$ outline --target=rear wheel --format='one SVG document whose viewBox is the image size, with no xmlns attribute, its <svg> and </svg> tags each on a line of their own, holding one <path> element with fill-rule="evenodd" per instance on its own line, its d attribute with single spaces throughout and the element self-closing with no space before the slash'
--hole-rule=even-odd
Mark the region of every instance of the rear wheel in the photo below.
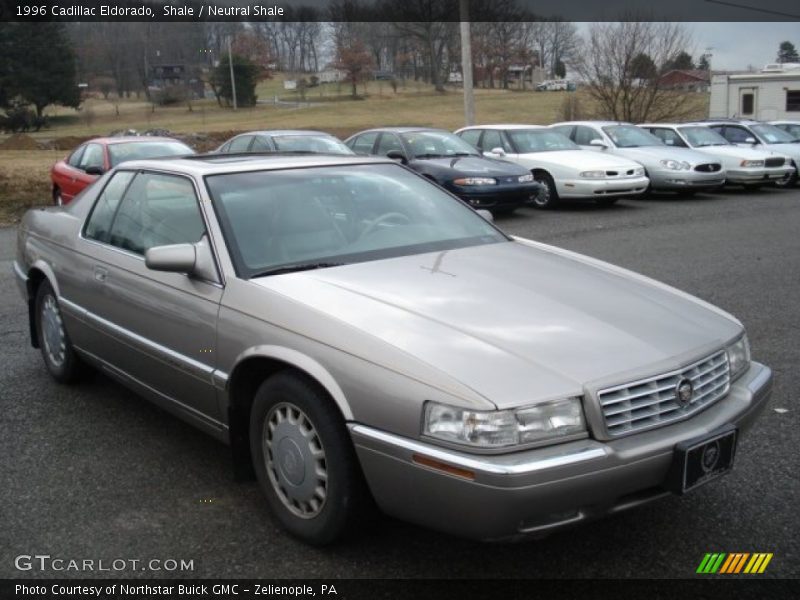
<svg viewBox="0 0 800 600">
<path fill-rule="evenodd" d="M 368 514 L 371 506 L 366 486 L 343 417 L 324 392 L 307 379 L 290 372 L 281 372 L 271 377 L 260 386 L 255 397 L 250 416 L 250 444 L 256 475 L 273 513 L 286 530 L 304 541 L 318 545 L 330 544 L 355 528 L 356 524 Z"/>
<path fill-rule="evenodd" d="M 86 367 L 74 349 L 65 328 L 61 311 L 56 295 L 49 281 L 44 281 L 39 286 L 36 297 L 35 306 L 35 316 L 36 330 L 39 346 L 47 369 L 56 380 L 62 383 L 72 383 L 76 381 L 84 374 Z"/>
<path fill-rule="evenodd" d="M 533 197 L 532 205 L 536 208 L 543 209 L 553 209 L 559 205 L 560 199 L 553 179 L 548 173 L 540 172 L 533 172 L 534 179 L 544 187 L 537 195 Z"/>
</svg>

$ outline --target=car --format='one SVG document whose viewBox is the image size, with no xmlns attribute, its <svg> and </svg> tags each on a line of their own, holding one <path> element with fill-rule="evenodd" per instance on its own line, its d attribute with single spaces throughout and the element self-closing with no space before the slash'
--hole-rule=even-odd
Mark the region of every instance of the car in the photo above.
<svg viewBox="0 0 800 600">
<path fill-rule="evenodd" d="M 777 127 L 785 131 L 791 135 L 797 140 L 800 141 L 800 120 L 779 120 L 777 121 L 769 121 L 768 123 Z"/>
<path fill-rule="evenodd" d="M 460 536 L 482 540 L 510 540 L 537 536 L 593 518 L 626 510 L 671 493 L 684 494 L 731 471 L 737 442 L 765 407 L 772 389 L 771 369 L 751 359 L 745 328 L 735 317 L 701 300 L 635 273 L 564 249 L 508 235 L 439 186 L 390 159 L 332 155 L 202 156 L 122 163 L 68 206 L 29 209 L 20 223 L 13 271 L 27 309 L 31 343 L 40 349 L 45 369 L 60 383 L 76 382 L 91 365 L 231 447 L 238 477 L 254 474 L 278 523 L 310 544 L 327 544 L 355 530 L 371 513 L 372 502 L 389 515 Z M 99 425 L 87 415 L 86 428 Z"/>
<path fill-rule="evenodd" d="M 720 161 L 711 158 L 707 155 L 693 150 L 666 146 L 661 140 L 630 123 L 607 121 L 573 121 L 553 124 L 549 127 L 566 135 L 582 148 L 598 152 L 602 152 L 634 160 L 644 166 L 651 190 L 676 192 L 689 196 L 697 192 L 717 189 L 724 184 L 726 175 Z"/>
<path fill-rule="evenodd" d="M 726 173 L 726 183 L 744 186 L 750 188 L 757 188 L 763 184 L 779 182 L 792 176 L 793 170 L 790 159 L 786 156 L 774 151 L 743 147 L 732 144 L 715 131 L 701 123 L 686 123 L 680 124 L 658 123 L 656 124 L 642 124 L 638 126 L 661 139 L 665 145 L 673 147 L 689 148 L 709 155 L 722 163 Z"/>
<path fill-rule="evenodd" d="M 483 157 L 477 149 L 450 132 L 436 129 L 417 127 L 395 127 L 366 130 L 358 133 L 344 141 L 356 154 L 386 156 L 393 158 L 440 185 L 475 208 L 488 210 L 494 213 L 507 213 L 531 203 L 542 190 L 542 186 L 534 180 L 533 176 L 527 169 L 506 161 Z"/>
<path fill-rule="evenodd" d="M 759 149 L 772 150 L 780 154 L 786 155 L 792 160 L 793 172 L 790 178 L 777 182 L 776 185 L 782 187 L 794 187 L 798 180 L 798 165 L 800 165 L 800 142 L 796 136 L 774 125 L 749 119 L 711 119 L 702 121 L 702 123 L 717 132 L 730 142 L 737 145 L 746 147 L 751 146 Z"/>
<path fill-rule="evenodd" d="M 583 150 L 562 134 L 545 127 L 536 125 L 510 125 L 485 125 L 462 128 L 455 133 L 490 157 L 508 160 L 524 167 L 532 172 L 535 179 L 545 187 L 544 191 L 534 198 L 533 206 L 539 208 L 554 208 L 564 199 L 592 200 L 601 205 L 610 205 L 625 197 L 640 195 L 647 189 L 649 181 L 644 174 L 644 169 L 640 164 L 621 157 L 600 154 Z"/>
<path fill-rule="evenodd" d="M 334 136 L 324 132 L 309 130 L 261 130 L 247 132 L 236 136 L 222 144 L 215 152 L 220 153 L 247 153 L 299 152 L 349 155 L 353 153 L 343 142 Z"/>
<path fill-rule="evenodd" d="M 65 158 L 55 163 L 51 169 L 52 199 L 55 205 L 69 204 L 73 198 L 105 172 L 123 162 L 134 159 L 193 154 L 194 150 L 183 142 L 170 138 L 147 136 L 116 136 L 92 139 L 80 145 Z"/>
</svg>

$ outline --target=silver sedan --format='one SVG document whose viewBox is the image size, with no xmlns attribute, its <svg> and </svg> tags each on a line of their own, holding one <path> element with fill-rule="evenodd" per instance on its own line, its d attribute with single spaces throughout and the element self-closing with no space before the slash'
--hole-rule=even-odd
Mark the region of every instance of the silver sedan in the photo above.
<svg viewBox="0 0 800 600">
<path fill-rule="evenodd" d="M 126 163 L 105 175 L 67 207 L 30 210 L 21 222 L 14 271 L 29 312 L 32 344 L 40 349 L 46 369 L 61 383 L 77 381 L 89 366 L 98 369 L 230 446 L 238 473 L 256 475 L 272 512 L 288 531 L 313 544 L 330 543 L 362 522 L 374 504 L 390 515 L 459 535 L 488 541 L 533 536 L 651 501 L 668 493 L 684 494 L 731 471 L 737 440 L 764 407 L 771 391 L 771 369 L 752 360 L 743 326 L 732 315 L 677 290 L 609 264 L 529 240 L 510 237 L 447 191 L 389 159 L 338 156 L 199 157 Z"/>
</svg>

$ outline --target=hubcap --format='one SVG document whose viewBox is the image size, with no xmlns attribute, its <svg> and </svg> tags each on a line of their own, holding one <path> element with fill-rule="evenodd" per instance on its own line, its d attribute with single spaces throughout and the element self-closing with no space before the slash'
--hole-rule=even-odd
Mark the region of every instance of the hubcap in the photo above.
<svg viewBox="0 0 800 600">
<path fill-rule="evenodd" d="M 539 192 L 533 199 L 534 203 L 540 206 L 544 206 L 547 205 L 550 199 L 550 188 L 548 184 L 545 180 L 536 180 L 543 186 Z"/>
<path fill-rule="evenodd" d="M 66 344 L 66 336 L 61 315 L 55 299 L 52 295 L 47 295 L 43 303 L 41 315 L 41 319 L 42 335 L 46 353 L 50 361 L 54 366 L 59 367 L 63 364 L 65 358 Z"/>
<path fill-rule="evenodd" d="M 308 519 L 317 516 L 324 506 L 327 495 L 327 482 L 328 478 L 326 456 L 321 440 L 313 424 L 305 413 L 293 403 L 283 402 L 273 407 L 267 415 L 262 434 L 263 449 L 266 469 L 271 484 L 284 505 L 296 516 Z"/>
</svg>

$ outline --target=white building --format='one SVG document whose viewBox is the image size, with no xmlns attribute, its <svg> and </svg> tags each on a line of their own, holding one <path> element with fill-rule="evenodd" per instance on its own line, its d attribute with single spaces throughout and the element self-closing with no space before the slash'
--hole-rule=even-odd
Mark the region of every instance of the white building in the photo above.
<svg viewBox="0 0 800 600">
<path fill-rule="evenodd" d="M 766 65 L 759 73 L 720 74 L 712 76 L 709 118 L 735 117 L 740 118 L 751 118 L 761 120 L 794 119 L 800 120 L 800 63 Z"/>
</svg>

